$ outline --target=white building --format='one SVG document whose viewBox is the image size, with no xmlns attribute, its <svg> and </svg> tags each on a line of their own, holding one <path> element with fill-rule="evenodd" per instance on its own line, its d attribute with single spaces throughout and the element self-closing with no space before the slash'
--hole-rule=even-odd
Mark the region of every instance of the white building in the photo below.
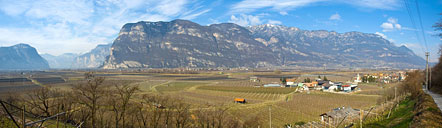
<svg viewBox="0 0 442 128">
<path fill-rule="evenodd" d="M 359 83 L 362 82 L 361 78 L 358 72 L 356 79 L 354 81 L 355 83 Z"/>
</svg>

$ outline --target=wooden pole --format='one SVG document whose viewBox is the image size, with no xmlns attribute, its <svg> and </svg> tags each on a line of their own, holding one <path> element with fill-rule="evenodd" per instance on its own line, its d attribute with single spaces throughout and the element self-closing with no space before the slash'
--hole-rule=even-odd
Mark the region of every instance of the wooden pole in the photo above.
<svg viewBox="0 0 442 128">
<path fill-rule="evenodd" d="M 364 127 L 362 126 L 363 124 L 363 113 L 364 115 L 362 108 L 360 111 L 360 128 Z"/>
<path fill-rule="evenodd" d="M 59 128 L 59 116 L 57 116 L 56 121 L 56 128 Z M 59 111 L 59 104 L 57 107 L 57 114 Z"/>
<path fill-rule="evenodd" d="M 25 115 L 25 105 L 23 106 L 22 115 L 22 128 L 26 128 Z"/>
<path fill-rule="evenodd" d="M 269 125 L 270 127 L 268 128 L 272 128 L 272 124 L 271 113 L 271 106 L 269 106 Z"/>
</svg>

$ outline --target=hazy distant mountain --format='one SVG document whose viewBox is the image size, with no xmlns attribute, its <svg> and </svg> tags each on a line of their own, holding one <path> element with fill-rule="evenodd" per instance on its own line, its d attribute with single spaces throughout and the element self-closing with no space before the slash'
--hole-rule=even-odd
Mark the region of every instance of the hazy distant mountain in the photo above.
<svg viewBox="0 0 442 128">
<path fill-rule="evenodd" d="M 270 25 L 261 25 L 248 27 L 253 34 L 253 38 L 269 47 L 279 57 L 278 60 L 283 64 L 289 66 L 304 66 L 323 67 L 323 66 L 339 68 L 347 67 L 358 68 L 419 68 L 423 66 L 425 62 L 424 59 L 414 54 L 411 50 L 404 46 L 397 47 L 392 43 L 376 34 L 356 32 L 339 33 L 322 30 L 311 31 L 303 30 L 293 27 L 288 27 L 277 25 Z"/>
<path fill-rule="evenodd" d="M 8 70 L 23 69 L 27 70 L 42 69 L 48 69 L 49 67 L 48 62 L 44 59 L 37 53 L 36 49 L 27 44 L 18 44 L 8 47 L 0 47 L 0 69 L 3 70 Z"/>
<path fill-rule="evenodd" d="M 48 61 L 50 68 L 57 69 L 67 69 L 71 68 L 74 58 L 75 58 L 79 55 L 78 54 L 72 53 L 64 53 L 64 54 L 57 56 L 56 56 L 49 54 L 42 54 L 41 56 Z"/>
<path fill-rule="evenodd" d="M 108 56 L 110 53 L 110 47 L 113 45 L 111 44 L 102 44 L 104 45 L 99 45 L 95 48 L 88 52 L 77 57 L 73 59 L 73 63 L 71 67 L 74 68 L 96 68 L 102 65 L 105 60 L 106 56 Z"/>
<path fill-rule="evenodd" d="M 263 25 L 253 26 L 245 28 L 235 24 L 229 23 L 215 24 L 208 26 L 202 26 L 193 22 L 184 20 L 176 20 L 169 22 L 147 22 L 129 23 L 123 26 L 118 37 L 114 42 L 111 49 L 110 55 L 104 63 L 103 68 L 107 69 L 122 68 L 163 68 L 186 67 L 270 67 L 274 66 L 301 67 L 351 68 L 418 68 L 423 66 L 424 60 L 420 57 L 416 56 L 412 51 L 404 46 L 398 47 L 392 43 L 375 34 L 356 32 L 340 33 L 321 30 L 315 31 L 300 30 L 294 27 L 288 27 L 276 25 Z"/>
</svg>

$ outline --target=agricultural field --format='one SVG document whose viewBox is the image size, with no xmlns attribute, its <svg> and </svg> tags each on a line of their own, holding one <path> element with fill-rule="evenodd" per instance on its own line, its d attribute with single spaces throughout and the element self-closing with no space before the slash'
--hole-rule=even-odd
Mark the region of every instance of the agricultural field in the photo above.
<svg viewBox="0 0 442 128">
<path fill-rule="evenodd" d="M 328 79 L 345 81 L 350 80 L 357 73 L 351 72 L 281 72 L 243 72 L 228 71 L 224 72 L 214 71 L 207 71 L 203 72 L 189 74 L 159 73 L 107 72 L 96 72 L 96 76 L 105 77 L 105 85 L 111 87 L 123 85 L 137 86 L 139 90 L 136 97 L 139 98 L 146 94 L 154 94 L 179 99 L 191 105 L 193 110 L 200 108 L 227 107 L 229 114 L 234 116 L 243 122 L 253 120 L 259 119 L 261 125 L 268 126 L 270 109 L 272 114 L 272 124 L 275 126 L 282 126 L 288 123 L 292 124 L 301 122 L 318 121 L 320 118 L 320 114 L 327 112 L 335 108 L 344 106 L 359 109 L 365 109 L 375 105 L 382 92 L 383 87 L 375 84 L 364 84 L 360 86 L 361 91 L 349 94 L 337 94 L 318 91 L 300 92 L 295 88 L 271 87 L 262 87 L 263 84 L 270 83 L 279 83 L 281 77 L 292 78 L 296 78 L 298 82 L 306 78 L 314 79 L 319 76 L 326 76 Z M 26 74 L 32 75 L 32 79 L 24 78 L 19 74 L 14 76 L 8 73 L 8 76 L 0 74 L 0 90 L 12 90 L 8 87 L 23 88 L 21 85 L 36 87 L 45 86 L 66 90 L 72 89 L 73 85 L 84 83 L 84 72 L 70 72 L 66 71 L 60 72 L 52 71 L 54 72 L 34 72 Z M 243 104 L 234 103 L 234 98 L 242 98 L 246 99 L 247 103 Z M 262 82 L 250 82 L 249 79 L 252 75 L 259 78 Z"/>
<path fill-rule="evenodd" d="M 44 85 L 55 84 L 59 83 L 63 83 L 66 81 L 60 77 L 48 77 L 46 78 L 32 78 L 37 82 Z"/>
<path fill-rule="evenodd" d="M 26 78 L 0 78 L 0 93 L 3 94 L 10 92 L 25 91 L 35 89 L 39 87 L 39 86 L 35 84 L 30 80 Z"/>
</svg>

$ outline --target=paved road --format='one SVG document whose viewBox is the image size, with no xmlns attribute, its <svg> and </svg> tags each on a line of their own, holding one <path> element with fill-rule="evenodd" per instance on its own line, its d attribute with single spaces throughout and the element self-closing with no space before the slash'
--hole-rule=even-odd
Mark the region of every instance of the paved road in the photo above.
<svg viewBox="0 0 442 128">
<path fill-rule="evenodd" d="M 438 107 L 442 112 L 442 95 L 436 93 L 432 93 L 434 92 L 424 90 L 424 92 L 425 92 L 430 95 L 431 95 Z"/>
</svg>

